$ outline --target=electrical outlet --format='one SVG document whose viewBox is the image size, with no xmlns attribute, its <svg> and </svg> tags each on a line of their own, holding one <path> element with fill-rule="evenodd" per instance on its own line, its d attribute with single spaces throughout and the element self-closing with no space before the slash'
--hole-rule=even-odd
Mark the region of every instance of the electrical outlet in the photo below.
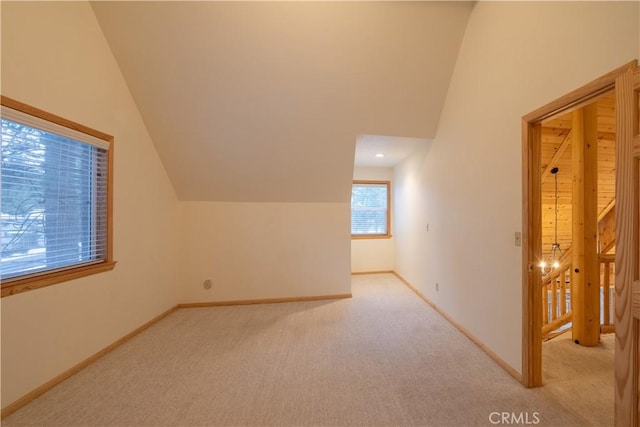
<svg viewBox="0 0 640 427">
<path fill-rule="evenodd" d="M 436 291 L 439 291 L 439 284 L 440 283 L 436 282 Z"/>
<path fill-rule="evenodd" d="M 522 244 L 522 236 L 521 232 L 515 232 L 515 246 L 520 247 Z"/>
<path fill-rule="evenodd" d="M 429 224 L 426 224 L 426 231 L 429 232 Z"/>
<path fill-rule="evenodd" d="M 212 288 L 212 280 L 208 279 L 206 280 L 205 280 L 203 285 L 204 287 L 204 288 L 208 290 Z"/>
</svg>

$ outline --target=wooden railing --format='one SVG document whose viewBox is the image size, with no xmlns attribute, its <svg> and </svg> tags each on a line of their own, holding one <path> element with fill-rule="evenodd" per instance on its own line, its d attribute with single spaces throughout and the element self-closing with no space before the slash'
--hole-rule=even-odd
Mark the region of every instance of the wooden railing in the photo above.
<svg viewBox="0 0 640 427">
<path fill-rule="evenodd" d="M 615 331 L 614 322 L 614 316 L 615 280 L 615 255 L 600 255 L 601 293 L 601 318 L 600 320 L 602 333 L 611 333 Z"/>
<path fill-rule="evenodd" d="M 560 260 L 561 266 L 542 279 L 542 298 L 543 320 L 542 333 L 543 339 L 549 334 L 572 321 L 571 294 L 571 270 L 572 252 L 571 247 Z M 601 333 L 611 333 L 615 331 L 614 321 L 615 273 L 615 254 L 609 255 L 600 255 L 600 327 Z M 598 233 L 599 249 L 603 254 L 615 248 L 615 199 L 613 199 L 598 216 Z"/>
<path fill-rule="evenodd" d="M 567 256 L 560 267 L 551 272 L 548 276 L 543 277 L 542 288 L 543 323 L 542 330 L 543 338 L 572 321 L 571 296 L 571 257 Z M 614 311 L 615 282 L 615 255 L 601 255 L 600 260 L 601 314 L 600 321 L 602 333 L 611 333 L 615 331 L 613 309 Z"/>
<path fill-rule="evenodd" d="M 542 290 L 543 312 L 543 316 L 542 337 L 572 321 L 571 298 L 570 282 L 571 274 L 571 260 L 569 259 L 563 263 L 556 269 L 547 276 L 543 278 Z"/>
</svg>

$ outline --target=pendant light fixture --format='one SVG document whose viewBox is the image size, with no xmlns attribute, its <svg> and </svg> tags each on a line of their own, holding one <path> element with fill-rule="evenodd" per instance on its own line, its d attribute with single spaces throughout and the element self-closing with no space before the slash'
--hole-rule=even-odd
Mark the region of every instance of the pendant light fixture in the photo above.
<svg viewBox="0 0 640 427">
<path fill-rule="evenodd" d="M 543 276 L 546 276 L 556 269 L 560 267 L 560 261 L 563 257 L 563 253 L 558 242 L 558 173 L 559 169 L 555 167 L 551 169 L 551 174 L 554 174 L 555 186 L 555 220 L 554 225 L 555 229 L 554 234 L 554 241 L 551 246 L 551 251 L 549 256 L 540 263 Z"/>
</svg>

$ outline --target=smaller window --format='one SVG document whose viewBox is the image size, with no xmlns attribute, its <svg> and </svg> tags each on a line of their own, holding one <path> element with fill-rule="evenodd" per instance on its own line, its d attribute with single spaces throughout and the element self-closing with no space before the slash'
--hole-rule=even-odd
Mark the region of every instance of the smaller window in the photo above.
<svg viewBox="0 0 640 427">
<path fill-rule="evenodd" d="M 352 238 L 387 238 L 391 237 L 390 230 L 390 183 L 387 181 L 354 181 L 352 187 L 351 210 L 351 230 Z"/>
</svg>

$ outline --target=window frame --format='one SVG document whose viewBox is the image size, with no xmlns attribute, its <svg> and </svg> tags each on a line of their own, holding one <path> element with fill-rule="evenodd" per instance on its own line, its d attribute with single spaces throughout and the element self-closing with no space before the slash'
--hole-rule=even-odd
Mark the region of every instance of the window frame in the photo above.
<svg viewBox="0 0 640 427">
<path fill-rule="evenodd" d="M 392 237 L 391 230 L 391 182 L 382 180 L 352 180 L 352 190 L 354 185 L 360 184 L 385 185 L 387 189 L 386 223 L 386 234 L 351 234 L 351 240 L 370 239 L 388 239 Z M 352 206 L 349 207 L 352 209 Z"/>
<path fill-rule="evenodd" d="M 38 118 L 88 135 L 102 140 L 108 143 L 109 147 L 107 151 L 107 180 L 106 203 L 107 218 L 106 223 L 106 243 L 105 260 L 91 264 L 65 268 L 11 278 L 3 280 L 0 285 L 1 291 L 1 297 L 4 297 L 52 285 L 87 276 L 112 270 L 117 265 L 113 258 L 113 169 L 114 147 L 114 137 L 96 130 L 10 98 L 0 95 L 0 104 L 4 106 Z"/>
</svg>

